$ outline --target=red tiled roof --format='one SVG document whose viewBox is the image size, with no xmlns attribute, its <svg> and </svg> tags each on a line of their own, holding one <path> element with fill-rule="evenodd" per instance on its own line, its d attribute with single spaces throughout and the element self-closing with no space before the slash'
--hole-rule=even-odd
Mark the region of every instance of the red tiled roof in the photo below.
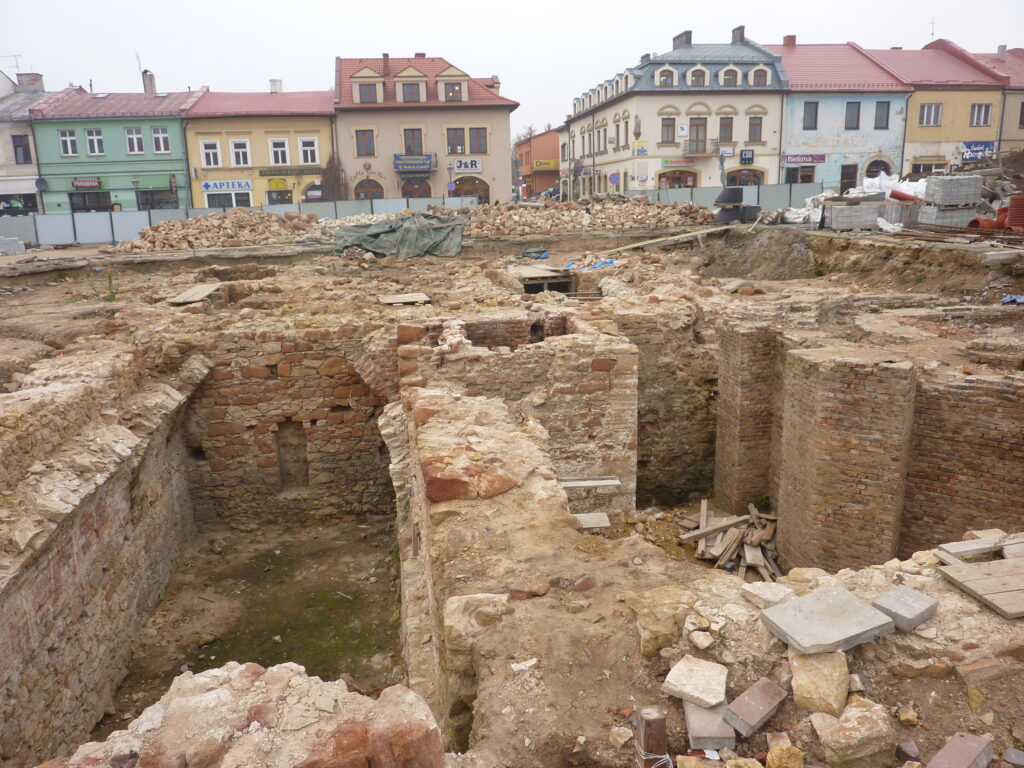
<svg viewBox="0 0 1024 768">
<path fill-rule="evenodd" d="M 335 98 L 337 109 L 401 108 L 416 108 L 426 105 L 452 108 L 486 106 L 518 107 L 519 103 L 499 95 L 486 86 L 497 82 L 497 77 L 468 79 L 468 100 L 460 102 L 446 102 L 437 98 L 436 79 L 438 74 L 454 65 L 440 57 L 389 58 L 386 65 L 384 58 L 355 58 L 345 59 L 338 57 L 336 61 Z M 382 103 L 360 104 L 354 101 L 350 80 L 351 76 L 366 66 L 384 76 L 384 99 Z M 426 76 L 427 92 L 425 101 L 405 103 L 397 101 L 394 76 L 409 67 L 414 67 Z M 388 74 L 384 75 L 386 66 Z"/>
<path fill-rule="evenodd" d="M 790 88 L 795 91 L 910 91 L 910 87 L 866 55 L 860 47 L 852 43 L 831 44 L 763 45 L 766 49 L 781 56 L 784 70 L 789 80 Z"/>
<path fill-rule="evenodd" d="M 206 86 L 194 92 L 170 92 L 162 94 L 132 93 L 89 93 L 79 86 L 67 88 L 35 106 L 30 112 L 33 119 L 99 118 L 113 117 L 180 116 L 206 91 Z"/>
<path fill-rule="evenodd" d="M 900 77 L 916 86 L 949 86 L 953 87 L 976 86 L 997 88 L 1001 85 L 998 79 L 989 75 L 980 68 L 958 58 L 943 50 L 935 49 L 911 50 L 870 50 L 866 52 L 885 66 L 895 71 Z"/>
<path fill-rule="evenodd" d="M 193 118 L 221 116 L 300 115 L 334 115 L 333 91 L 323 91 L 283 92 L 278 93 L 266 92 L 249 93 L 235 92 L 206 92 L 186 113 L 186 117 Z"/>
<path fill-rule="evenodd" d="M 971 54 L 983 64 L 1009 78 L 1009 88 L 1024 88 L 1024 48 L 1015 48 L 1007 51 L 1004 59 L 1000 59 L 996 53 L 977 53 Z"/>
</svg>

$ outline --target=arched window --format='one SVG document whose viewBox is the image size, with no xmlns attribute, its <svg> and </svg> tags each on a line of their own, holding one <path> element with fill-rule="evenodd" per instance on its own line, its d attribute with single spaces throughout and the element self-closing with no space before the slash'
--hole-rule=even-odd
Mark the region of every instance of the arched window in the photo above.
<svg viewBox="0 0 1024 768">
<path fill-rule="evenodd" d="M 706 79 L 704 70 L 699 69 L 692 71 L 690 82 L 691 87 L 706 87 Z"/>
<path fill-rule="evenodd" d="M 725 87 L 736 87 L 738 84 L 738 70 L 730 68 L 723 71 L 722 84 Z"/>
<path fill-rule="evenodd" d="M 752 85 L 756 87 L 766 87 L 768 83 L 768 72 L 764 69 L 757 69 L 753 71 L 752 80 Z"/>
<path fill-rule="evenodd" d="M 381 199 L 384 197 L 384 190 L 381 184 L 374 180 L 370 179 L 363 179 L 355 185 L 354 191 L 356 200 Z"/>
<path fill-rule="evenodd" d="M 732 170 L 727 175 L 727 185 L 732 186 L 758 186 L 764 183 L 764 172 L 759 170 L 750 169 Z"/>
<path fill-rule="evenodd" d="M 489 202 L 489 187 L 485 182 L 478 178 L 471 176 L 463 176 L 455 179 L 455 194 L 459 196 L 476 196 L 481 204 L 485 204 Z"/>
<path fill-rule="evenodd" d="M 891 174 L 892 168 L 889 163 L 883 160 L 874 160 L 867 165 L 865 172 L 865 176 L 869 178 L 876 178 L 881 173 Z"/>
<path fill-rule="evenodd" d="M 659 72 L 659 78 L 658 83 L 659 87 L 673 87 L 675 82 L 674 73 L 671 69 L 666 69 Z"/>
<path fill-rule="evenodd" d="M 431 196 L 431 188 L 429 183 L 424 179 L 409 179 L 402 183 L 401 196 L 407 198 L 425 198 Z"/>
</svg>

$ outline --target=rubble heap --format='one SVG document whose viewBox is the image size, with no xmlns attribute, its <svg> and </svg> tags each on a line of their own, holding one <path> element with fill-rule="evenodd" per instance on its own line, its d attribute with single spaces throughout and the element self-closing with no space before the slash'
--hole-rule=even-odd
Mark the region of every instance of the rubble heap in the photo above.
<svg viewBox="0 0 1024 768">
<path fill-rule="evenodd" d="M 164 221 L 142 230 L 139 238 L 123 242 L 112 248 L 112 252 L 123 253 L 153 251 L 293 243 L 301 236 L 319 230 L 317 214 L 306 214 L 287 212 L 282 216 L 270 213 L 263 213 L 250 208 L 232 208 L 221 214 L 212 214 L 192 219 Z"/>
</svg>

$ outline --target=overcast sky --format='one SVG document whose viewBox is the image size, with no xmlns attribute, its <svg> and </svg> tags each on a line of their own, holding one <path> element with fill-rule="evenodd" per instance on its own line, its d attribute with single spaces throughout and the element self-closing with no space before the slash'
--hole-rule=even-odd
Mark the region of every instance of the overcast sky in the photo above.
<svg viewBox="0 0 1024 768">
<path fill-rule="evenodd" d="M 1024 48 L 1024 39 L 1007 39 L 1011 33 L 1024 37 L 1024 0 L 990 0 L 976 5 L 960 0 L 858 0 L 844 3 L 783 0 L 714 0 L 670 2 L 620 0 L 484 2 L 418 2 L 395 0 L 356 3 L 349 0 L 186 0 L 89 3 L 78 0 L 5 1 L 0 38 L 0 69 L 12 76 L 16 70 L 13 55 L 20 54 L 20 70 L 41 72 L 50 91 L 73 83 L 109 92 L 142 90 L 136 58 L 155 73 L 159 90 L 182 90 L 207 85 L 214 91 L 267 90 L 269 78 L 282 78 L 285 90 L 331 89 L 334 57 L 411 56 L 415 51 L 443 57 L 473 76 L 499 75 L 503 94 L 522 103 L 512 115 L 513 134 L 526 125 L 558 124 L 570 109 L 572 97 L 638 61 L 642 52 L 665 53 L 676 33 L 691 28 L 694 42 L 728 42 L 731 28 L 744 23 L 748 38 L 764 44 L 780 43 L 784 34 L 797 34 L 799 42 L 857 42 L 866 48 L 921 47 L 934 37 L 947 37 L 970 51 L 994 51 L 1000 43 Z"/>
</svg>

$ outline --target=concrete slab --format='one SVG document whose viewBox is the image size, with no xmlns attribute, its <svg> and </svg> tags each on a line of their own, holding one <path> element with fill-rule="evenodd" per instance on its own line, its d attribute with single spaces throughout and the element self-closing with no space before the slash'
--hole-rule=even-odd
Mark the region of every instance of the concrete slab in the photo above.
<svg viewBox="0 0 1024 768">
<path fill-rule="evenodd" d="M 786 698 L 787 692 L 770 679 L 762 677 L 727 706 L 724 715 L 725 720 L 743 737 L 749 737 L 762 727 Z"/>
<path fill-rule="evenodd" d="M 610 520 L 607 514 L 603 512 L 592 512 L 588 513 L 578 513 L 574 515 L 579 522 L 582 530 L 602 529 L 611 527 Z"/>
<path fill-rule="evenodd" d="M 811 654 L 846 650 L 894 630 L 894 621 L 838 584 L 817 590 L 809 595 L 785 602 L 764 610 L 761 616 L 762 621 L 773 633 L 800 653 Z"/>
<path fill-rule="evenodd" d="M 723 665 L 703 660 L 687 654 L 673 666 L 662 686 L 662 691 L 702 707 L 714 707 L 725 702 L 728 669 Z"/>
<path fill-rule="evenodd" d="M 907 632 L 911 631 L 934 615 L 937 610 L 938 602 L 924 593 L 900 584 L 873 601 L 872 605 L 881 612 L 892 618 L 897 628 L 902 631 Z"/>
<path fill-rule="evenodd" d="M 961 732 L 957 732 L 949 739 L 945 745 L 927 764 L 926 768 L 985 768 L 992 761 L 994 754 L 992 742 L 980 736 Z"/>
<path fill-rule="evenodd" d="M 702 707 L 684 699 L 683 704 L 689 742 L 691 749 L 734 749 L 736 745 L 736 733 L 723 716 L 727 706 L 724 702 L 715 707 L 709 708 Z"/>
<path fill-rule="evenodd" d="M 764 609 L 795 598 L 796 594 L 793 589 L 782 584 L 771 582 L 754 582 L 745 584 L 741 588 L 741 593 L 743 597 L 758 607 Z"/>
</svg>

